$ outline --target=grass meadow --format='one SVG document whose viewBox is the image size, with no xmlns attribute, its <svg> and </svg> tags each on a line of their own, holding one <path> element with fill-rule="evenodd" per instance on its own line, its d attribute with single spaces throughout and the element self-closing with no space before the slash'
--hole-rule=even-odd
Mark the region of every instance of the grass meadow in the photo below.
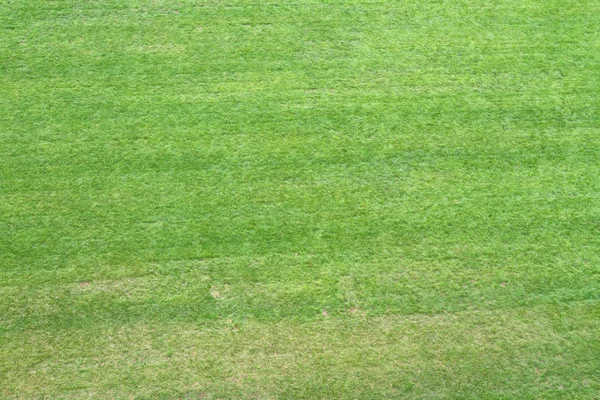
<svg viewBox="0 0 600 400">
<path fill-rule="evenodd" d="M 600 1 L 596 0 L 295 0 L 0 0 L 0 398 L 18 399 L 600 399 Z"/>
</svg>

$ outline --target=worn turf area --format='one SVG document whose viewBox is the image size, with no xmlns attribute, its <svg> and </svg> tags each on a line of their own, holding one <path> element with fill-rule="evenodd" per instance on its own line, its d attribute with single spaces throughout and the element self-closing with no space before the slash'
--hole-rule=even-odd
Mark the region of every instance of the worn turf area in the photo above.
<svg viewBox="0 0 600 400">
<path fill-rule="evenodd" d="M 141 398 L 146 399 L 315 398 L 599 399 L 600 391 L 600 0 L 392 1 L 125 0 L 0 0 L 0 394 L 2 398 Z"/>
</svg>

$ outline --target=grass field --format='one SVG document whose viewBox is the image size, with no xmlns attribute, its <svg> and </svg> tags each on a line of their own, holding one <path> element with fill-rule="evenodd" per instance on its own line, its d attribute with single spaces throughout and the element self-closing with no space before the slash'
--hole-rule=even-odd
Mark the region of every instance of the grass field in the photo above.
<svg viewBox="0 0 600 400">
<path fill-rule="evenodd" d="M 600 399 L 600 0 L 547 0 L 265 1 L 251 0 L 0 0 L 0 398 L 82 399 L 86 398 L 195 399 L 334 399 L 426 398 L 431 399 Z"/>
</svg>

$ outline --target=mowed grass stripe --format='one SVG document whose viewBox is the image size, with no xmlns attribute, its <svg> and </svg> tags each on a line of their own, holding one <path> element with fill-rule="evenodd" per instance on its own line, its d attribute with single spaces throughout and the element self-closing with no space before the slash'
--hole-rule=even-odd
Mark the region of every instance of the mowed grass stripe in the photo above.
<svg viewBox="0 0 600 400">
<path fill-rule="evenodd" d="M 541 394 L 553 398 L 593 398 L 600 388 L 597 379 L 599 308 L 597 302 L 580 302 L 565 306 L 543 306 L 429 316 L 367 318 L 358 310 L 352 310 L 345 319 L 326 317 L 309 324 L 278 323 L 272 324 L 239 324 L 225 319 L 220 326 L 207 329 L 188 324 L 136 324 L 104 329 L 74 329 L 67 332 L 43 331 L 5 336 L 0 367 L 6 371 L 4 393 L 19 393 L 21 398 L 34 398 L 40 393 L 67 399 L 94 397 L 127 398 L 134 392 L 139 398 L 314 398 L 449 397 L 472 398 L 537 398 Z M 60 359 L 45 356 L 43 352 L 21 354 L 22 347 L 48 349 L 61 354 Z M 580 346 L 573 346 L 573 342 L 585 342 Z"/>
<path fill-rule="evenodd" d="M 332 262 L 313 256 L 271 256 L 257 259 L 245 257 L 194 262 L 174 262 L 140 266 L 115 267 L 105 266 L 94 274 L 98 276 L 112 275 L 112 279 L 91 276 L 82 281 L 82 271 L 72 268 L 63 270 L 61 276 L 43 270 L 30 277 L 27 285 L 2 286 L 0 293 L 12 302 L 3 304 L 3 332 L 45 329 L 57 330 L 109 326 L 152 321 L 158 324 L 174 322 L 197 323 L 207 327 L 218 325 L 226 318 L 242 323 L 249 320 L 276 322 L 284 319 L 299 322 L 307 322 L 320 318 L 324 312 L 333 317 L 345 317 L 350 310 L 359 310 L 370 317 L 404 314 L 433 314 L 471 310 L 493 310 L 542 304 L 568 303 L 587 300 L 598 301 L 599 286 L 594 267 L 582 263 L 572 266 L 563 262 L 545 266 L 532 264 L 504 265 L 498 268 L 471 267 L 459 258 L 449 258 L 444 261 L 401 262 L 396 259 L 376 259 L 361 262 L 349 259 Z M 469 260 L 474 256 L 467 253 L 463 257 Z"/>
</svg>

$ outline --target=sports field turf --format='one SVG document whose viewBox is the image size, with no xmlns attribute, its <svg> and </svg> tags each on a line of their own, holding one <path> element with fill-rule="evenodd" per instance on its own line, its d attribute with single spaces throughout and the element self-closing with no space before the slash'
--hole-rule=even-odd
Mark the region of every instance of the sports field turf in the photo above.
<svg viewBox="0 0 600 400">
<path fill-rule="evenodd" d="M 146 399 L 319 399 L 427 398 L 432 399 L 600 399 L 600 1 L 542 0 L 271 1 L 247 0 L 0 0 L 0 398 L 35 399 L 135 398 Z"/>
</svg>

